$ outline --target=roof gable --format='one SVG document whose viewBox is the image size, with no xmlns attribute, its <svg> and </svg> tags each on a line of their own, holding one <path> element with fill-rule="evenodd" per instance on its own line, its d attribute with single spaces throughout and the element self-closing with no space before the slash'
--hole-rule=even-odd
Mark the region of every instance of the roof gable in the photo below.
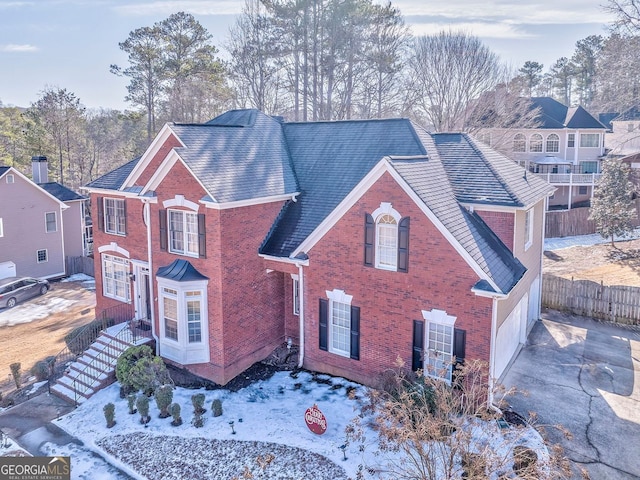
<svg viewBox="0 0 640 480">
<path fill-rule="evenodd" d="M 85 186 L 88 188 L 95 189 L 120 190 L 129 176 L 140 161 L 142 157 L 138 157 L 92 181 Z"/>
<path fill-rule="evenodd" d="M 59 200 L 63 202 L 86 200 L 87 197 L 81 195 L 56 182 L 39 183 L 38 185 L 40 187 Z"/>
<path fill-rule="evenodd" d="M 551 97 L 532 97 L 530 108 L 533 109 L 539 108 L 541 110 L 536 120 L 540 123 L 537 128 L 550 129 L 566 128 L 577 129 L 590 129 L 594 128 L 601 129 L 606 128 L 603 124 L 589 113 L 581 106 L 573 107 L 569 108 Z"/>
</svg>

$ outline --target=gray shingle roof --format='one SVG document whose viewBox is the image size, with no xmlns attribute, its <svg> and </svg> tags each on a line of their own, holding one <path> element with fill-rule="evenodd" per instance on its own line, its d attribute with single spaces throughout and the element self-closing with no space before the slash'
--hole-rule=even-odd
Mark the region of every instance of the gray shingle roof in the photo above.
<svg viewBox="0 0 640 480">
<path fill-rule="evenodd" d="M 458 133 L 440 133 L 433 135 L 434 144 L 454 191 L 457 200 L 464 203 L 487 204 L 515 207 L 524 207 L 533 203 L 553 191 L 553 187 L 533 174 L 525 175 L 526 171 L 509 159 L 479 142 L 475 142 L 470 136 Z"/>
<path fill-rule="evenodd" d="M 301 193 L 296 202 L 288 202 L 284 207 L 277 222 L 262 246 L 261 253 L 277 256 L 289 256 L 300 244 L 336 207 L 373 167 L 386 155 L 408 156 L 413 155 L 423 155 L 425 151 L 408 121 L 403 119 L 326 122 L 304 123 L 284 123 L 285 135 L 300 187 Z"/>
<path fill-rule="evenodd" d="M 611 120 L 615 121 L 627 121 L 640 120 L 640 103 L 630 108 L 619 115 L 618 115 Z"/>
<path fill-rule="evenodd" d="M 10 168 L 11 167 L 5 166 L 0 166 L 0 176 L 4 175 Z"/>
<path fill-rule="evenodd" d="M 116 190 L 120 189 L 131 172 L 138 163 L 141 157 L 138 157 L 96 179 L 86 185 L 88 187 L 92 188 Z"/>
<path fill-rule="evenodd" d="M 205 124 L 199 125 L 175 124 L 170 127 L 185 146 L 175 149 L 187 165 L 217 202 L 228 202 L 295 193 L 298 188 L 287 150 L 281 123 L 273 118 L 255 110 L 229 111 Z"/>
<path fill-rule="evenodd" d="M 556 129 L 560 128 L 585 129 L 600 129 L 607 128 L 581 106 L 570 108 L 550 97 L 532 97 L 530 109 L 540 108 L 540 114 L 536 120 L 540 123 L 537 128 L 547 128 Z"/>
<path fill-rule="evenodd" d="M 63 202 L 79 200 L 83 200 L 87 198 L 87 197 L 80 195 L 64 186 L 56 182 L 49 182 L 47 183 L 42 183 L 38 185 L 50 194 L 59 200 Z"/>
</svg>

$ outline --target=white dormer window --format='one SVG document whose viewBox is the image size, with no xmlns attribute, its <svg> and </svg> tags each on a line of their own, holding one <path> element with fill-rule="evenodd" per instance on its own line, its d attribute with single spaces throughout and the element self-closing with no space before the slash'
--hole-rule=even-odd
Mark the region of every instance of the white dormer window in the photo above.
<svg viewBox="0 0 640 480">
<path fill-rule="evenodd" d="M 389 202 L 382 202 L 379 208 L 370 214 L 366 214 L 365 219 L 365 265 L 384 270 L 407 272 L 408 268 L 409 226 L 409 217 L 402 218 Z"/>
</svg>

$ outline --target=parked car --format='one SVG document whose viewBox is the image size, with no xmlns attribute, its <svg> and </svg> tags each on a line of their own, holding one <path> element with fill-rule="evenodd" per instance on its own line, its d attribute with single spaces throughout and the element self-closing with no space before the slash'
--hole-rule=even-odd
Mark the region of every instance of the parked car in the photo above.
<svg viewBox="0 0 640 480">
<path fill-rule="evenodd" d="M 50 287 L 49 281 L 30 277 L 11 277 L 0 280 L 0 308 L 10 308 L 16 305 L 16 303 L 29 299 L 38 295 L 42 295 L 46 294 Z"/>
</svg>

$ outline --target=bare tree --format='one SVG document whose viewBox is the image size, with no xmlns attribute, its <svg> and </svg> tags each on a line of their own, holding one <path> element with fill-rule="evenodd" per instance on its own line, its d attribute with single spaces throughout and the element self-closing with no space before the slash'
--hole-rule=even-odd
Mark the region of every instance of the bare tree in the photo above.
<svg viewBox="0 0 640 480">
<path fill-rule="evenodd" d="M 471 101 L 480 97 L 482 93 L 493 89 L 501 81 L 503 69 L 498 57 L 476 37 L 464 32 L 448 30 L 434 35 L 415 38 L 409 64 L 409 75 L 413 77 L 414 96 L 418 115 L 423 117 L 437 131 L 449 131 L 459 129 L 466 123 L 466 114 Z"/>
<path fill-rule="evenodd" d="M 497 420 L 503 420 L 501 411 L 487 404 L 488 380 L 486 364 L 477 361 L 469 362 L 456 371 L 451 385 L 441 377 L 441 372 L 433 370 L 415 373 L 404 371 L 401 360 L 396 369 L 385 374 L 379 390 L 370 390 L 368 403 L 360 414 L 347 428 L 347 439 L 360 445 L 361 450 L 375 449 L 375 463 L 362 466 L 360 478 L 365 478 L 366 471 L 376 478 L 419 480 L 466 478 L 472 479 L 493 478 L 511 478 L 514 474 L 521 479 L 536 479 L 567 478 L 570 473 L 569 463 L 557 447 L 547 454 L 544 448 L 535 448 L 533 444 L 526 445 L 524 439 L 529 427 L 522 417 L 514 415 L 513 426 L 503 433 L 497 426 Z M 367 427 L 374 428 L 378 438 L 369 444 L 365 433 Z"/>
<path fill-rule="evenodd" d="M 608 0 L 608 2 L 604 7 L 605 10 L 615 15 L 614 27 L 629 32 L 637 32 L 640 28 L 640 0 Z"/>
</svg>

